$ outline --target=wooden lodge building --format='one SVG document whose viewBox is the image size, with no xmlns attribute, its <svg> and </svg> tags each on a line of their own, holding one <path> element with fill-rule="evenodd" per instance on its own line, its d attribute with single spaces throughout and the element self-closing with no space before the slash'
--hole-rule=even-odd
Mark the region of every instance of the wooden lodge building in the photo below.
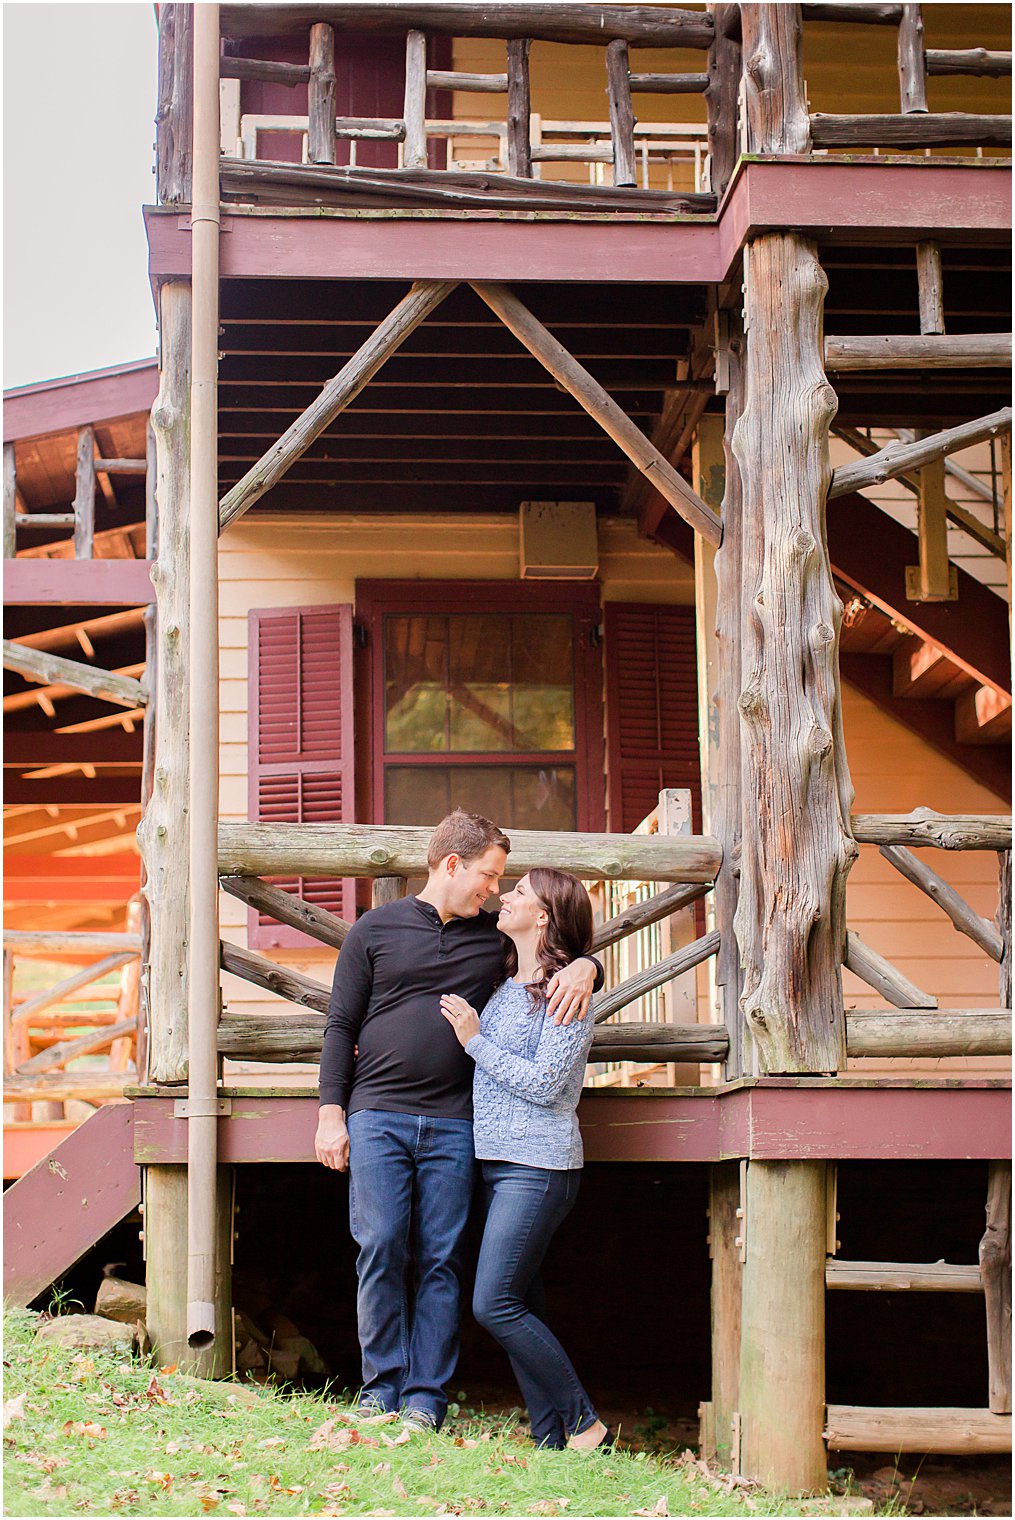
<svg viewBox="0 0 1015 1520">
<path fill-rule="evenodd" d="M 355 914 L 414 888 L 429 827 L 454 804 L 492 814 L 513 836 L 512 868 L 557 863 L 590 882 L 607 971 L 581 1117 L 589 1168 L 571 1264 L 632 1282 L 631 1243 L 664 1307 L 643 1361 L 677 1401 L 701 1406 L 702 1442 L 728 1467 L 786 1490 L 822 1490 L 829 1452 L 1010 1451 L 1010 424 L 1010 10 L 998 4 L 489 5 L 332 3 L 160 6 L 156 205 L 145 208 L 159 359 L 9 392 L 4 417 L 5 839 L 4 1029 L 6 1293 L 29 1303 L 122 1221 L 143 1230 L 149 1333 L 159 1355 L 220 1376 L 233 1370 L 233 1310 L 273 1229 L 306 1303 L 336 1297 L 353 1382 L 352 1271 L 335 1179 L 313 1164 L 317 1058 L 334 959 Z M 902 1327 L 915 1351 L 892 1382 L 876 1350 Z M 590 1342 L 610 1338 L 586 1302 Z"/>
</svg>

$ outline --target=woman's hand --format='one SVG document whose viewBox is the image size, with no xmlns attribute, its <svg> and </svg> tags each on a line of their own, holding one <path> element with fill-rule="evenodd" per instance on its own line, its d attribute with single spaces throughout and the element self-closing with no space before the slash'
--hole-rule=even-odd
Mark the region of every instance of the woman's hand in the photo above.
<svg viewBox="0 0 1015 1520">
<path fill-rule="evenodd" d="M 459 1041 L 464 1048 L 472 1037 L 480 1033 L 480 1020 L 476 1010 L 458 995 L 443 995 L 440 1000 L 441 1012 L 451 1025 Z"/>
</svg>

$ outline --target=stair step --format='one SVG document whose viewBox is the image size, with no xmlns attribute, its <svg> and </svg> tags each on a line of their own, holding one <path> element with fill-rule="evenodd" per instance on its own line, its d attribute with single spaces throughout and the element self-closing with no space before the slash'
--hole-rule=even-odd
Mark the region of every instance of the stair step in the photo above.
<svg viewBox="0 0 1015 1520">
<path fill-rule="evenodd" d="M 988 686 L 976 686 L 963 693 L 955 703 L 955 733 L 957 742 L 968 744 L 1002 744 L 1012 739 L 1012 701 L 1008 695 Z"/>
<path fill-rule="evenodd" d="M 901 699 L 918 698 L 953 699 L 971 686 L 971 677 L 952 661 L 941 648 L 930 642 L 907 638 L 893 652 L 893 695 Z"/>
</svg>

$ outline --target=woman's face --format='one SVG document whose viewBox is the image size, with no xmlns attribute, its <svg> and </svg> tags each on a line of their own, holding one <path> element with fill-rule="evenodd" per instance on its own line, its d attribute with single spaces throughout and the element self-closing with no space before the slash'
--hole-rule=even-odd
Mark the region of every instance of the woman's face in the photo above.
<svg viewBox="0 0 1015 1520">
<path fill-rule="evenodd" d="M 498 928 L 514 937 L 525 935 L 533 931 L 541 931 L 549 920 L 546 908 L 533 891 L 526 874 L 513 889 L 501 898 L 501 907 L 498 917 Z"/>
</svg>

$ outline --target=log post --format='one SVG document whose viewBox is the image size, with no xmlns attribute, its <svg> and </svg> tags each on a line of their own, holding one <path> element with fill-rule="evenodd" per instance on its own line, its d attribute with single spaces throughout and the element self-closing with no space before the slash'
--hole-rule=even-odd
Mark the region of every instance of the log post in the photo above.
<svg viewBox="0 0 1015 1520">
<path fill-rule="evenodd" d="M 193 5 L 188 3 L 168 3 L 160 8 L 159 21 L 158 99 L 156 117 L 156 181 L 157 197 L 160 204 L 190 203 L 192 195 L 193 144 L 192 125 L 193 61 Z"/>
<path fill-rule="evenodd" d="M 330 25 L 322 22 L 311 25 L 309 58 L 310 76 L 308 88 L 308 152 L 310 163 L 336 164 L 336 85 L 334 31 Z"/>
<path fill-rule="evenodd" d="M 143 619 L 145 634 L 145 679 L 149 695 L 144 714 L 141 786 L 141 806 L 142 816 L 149 806 L 154 786 L 156 755 L 158 668 L 158 624 L 156 602 L 151 602 L 144 609 Z M 140 1080 L 147 1067 L 150 989 L 151 938 L 152 931 L 150 905 L 144 890 L 147 878 L 145 864 L 142 859 L 139 926 L 141 945 L 139 966 L 138 1013 L 135 1053 L 136 1072 Z M 150 416 L 146 428 L 146 558 L 154 562 L 158 557 L 157 459 L 155 435 Z"/>
<path fill-rule="evenodd" d="M 1011 621 L 1012 587 L 1012 456 L 1011 435 L 1010 431 L 1001 438 L 1002 483 L 1002 500 L 1004 531 L 1004 538 L 1008 585 L 1009 617 Z"/>
<path fill-rule="evenodd" d="M 740 23 L 739 5 L 719 2 L 711 7 L 715 25 L 714 39 L 708 55 L 708 85 L 705 92 L 708 128 L 708 188 L 721 199 L 737 162 L 739 137 L 737 119 L 741 66 Z"/>
<path fill-rule="evenodd" d="M 764 235 L 751 244 L 747 298 L 746 405 L 732 437 L 743 481 L 741 669 L 742 813 L 741 879 L 735 927 L 744 969 L 743 1006 L 762 1072 L 835 1071 L 845 1064 L 845 1028 L 841 983 L 846 878 L 857 852 L 850 830 L 851 789 L 842 726 L 837 650 L 842 608 L 830 575 L 823 510 L 829 481 L 828 432 L 836 402 L 821 365 L 821 320 L 826 281 L 812 244 L 792 233 Z"/>
<path fill-rule="evenodd" d="M 147 1291 L 146 1325 L 158 1365 L 176 1364 L 181 1371 L 203 1378 L 227 1378 L 232 1371 L 231 1336 L 218 1334 L 212 1344 L 194 1349 L 187 1342 L 187 1219 L 188 1205 L 187 1166 L 174 1164 L 147 1167 L 144 1174 L 143 1233 Z M 230 1322 L 233 1207 L 232 1168 L 218 1168 L 215 1308 L 217 1323 L 228 1326 Z"/>
<path fill-rule="evenodd" d="M 405 136 L 403 164 L 405 168 L 427 168 L 426 109 L 426 35 L 417 29 L 407 32 L 404 107 Z"/>
<path fill-rule="evenodd" d="M 901 109 L 904 114 L 926 113 L 928 109 L 926 87 L 926 63 L 924 43 L 924 28 L 921 5 L 916 2 L 902 5 L 902 15 L 899 26 L 897 55 L 900 84 Z"/>
<path fill-rule="evenodd" d="M 86 425 L 78 430 L 74 501 L 73 506 L 74 523 L 73 542 L 74 559 L 92 559 L 94 547 L 94 517 L 96 478 L 94 428 Z"/>
<path fill-rule="evenodd" d="M 17 500 L 15 444 L 9 443 L 3 446 L 3 559 L 12 559 L 16 557 L 16 518 Z"/>
<path fill-rule="evenodd" d="M 943 335 L 945 331 L 943 292 L 943 278 L 940 246 L 936 241 L 928 240 L 916 244 L 916 254 L 919 296 L 920 330 L 924 335 Z"/>
<path fill-rule="evenodd" d="M 137 832 L 145 870 L 143 890 L 151 920 L 151 943 L 147 982 L 147 999 L 149 1019 L 147 1077 L 154 1082 L 184 1082 L 187 1074 L 189 896 L 187 864 L 189 797 L 188 750 L 189 657 L 189 467 L 191 331 L 191 291 L 186 282 L 168 282 L 159 291 L 161 366 L 160 387 L 151 418 L 156 448 L 156 491 L 159 523 L 158 554 L 151 571 L 157 609 L 157 667 L 152 689 L 157 717 L 152 789 Z"/>
<path fill-rule="evenodd" d="M 607 44 L 606 53 L 613 160 L 613 178 L 615 187 L 634 187 L 637 183 L 634 137 L 635 116 L 632 109 L 628 43 L 622 39 L 615 39 Z"/>
<path fill-rule="evenodd" d="M 825 1328 L 826 1164 L 822 1162 L 751 1161 L 747 1165 L 746 1218 L 740 1222 L 746 1245 L 743 1282 L 739 1407 L 741 1438 L 741 1472 L 776 1491 L 792 1494 L 824 1492 L 827 1482 L 823 1430 L 825 1398 Z"/>
<path fill-rule="evenodd" d="M 725 359 L 728 383 L 723 447 L 725 464 L 722 510 L 723 538 L 715 557 L 716 588 L 715 629 L 718 674 L 715 707 L 709 723 L 717 723 L 718 768 L 712 825 L 723 853 L 714 893 L 715 925 L 721 937 L 716 967 L 716 982 L 722 996 L 722 1019 L 730 1034 L 725 1075 L 731 1080 L 747 1070 L 744 1021 L 740 1004 L 743 974 L 734 926 L 739 890 L 742 821 L 741 817 L 740 636 L 743 520 L 742 515 L 742 483 L 739 464 L 733 449 L 733 435 L 743 409 L 745 392 L 743 360 L 744 335 L 739 315 L 731 321 Z"/>
<path fill-rule="evenodd" d="M 999 901 L 996 919 L 1001 948 L 999 960 L 1000 971 L 999 982 L 1000 1004 L 1001 1008 L 1012 1008 L 1012 884 L 1011 850 L 998 851 L 999 887 Z"/>
<path fill-rule="evenodd" d="M 528 178 L 532 177 L 530 131 L 531 103 L 529 60 L 531 41 L 527 37 L 508 40 L 507 47 L 508 101 L 507 112 L 507 151 L 509 175 Z"/>
<path fill-rule="evenodd" d="M 979 1263 L 986 1304 L 989 1378 L 989 1410 L 996 1414 L 1011 1414 L 1011 1344 L 1012 1322 L 1011 1247 L 1011 1162 L 995 1161 L 989 1164 L 986 1231 L 979 1245 Z"/>
<path fill-rule="evenodd" d="M 800 4 L 766 3 L 740 7 L 741 15 L 743 62 L 746 90 L 748 139 L 752 153 L 807 153 L 810 149 L 810 125 L 803 85 L 802 62 L 802 20 Z"/>
<path fill-rule="evenodd" d="M 947 502 L 944 461 L 942 457 L 922 467 L 919 474 L 918 519 L 918 540 L 919 562 L 917 566 L 907 567 L 907 599 L 920 602 L 957 600 L 957 578 L 949 556 L 947 538 Z"/>
<path fill-rule="evenodd" d="M 711 1346 L 712 1364 L 711 1397 L 713 1413 L 715 1457 L 720 1467 L 727 1469 L 731 1466 L 733 1417 L 739 1406 L 739 1387 L 743 1267 L 741 1259 L 741 1162 L 713 1163 L 710 1168 L 709 1212 L 709 1245 L 711 1261 Z"/>
<path fill-rule="evenodd" d="M 404 898 L 407 894 L 407 884 L 405 878 L 400 876 L 378 877 L 372 881 L 371 905 L 373 909 L 390 902 Z"/>
</svg>

